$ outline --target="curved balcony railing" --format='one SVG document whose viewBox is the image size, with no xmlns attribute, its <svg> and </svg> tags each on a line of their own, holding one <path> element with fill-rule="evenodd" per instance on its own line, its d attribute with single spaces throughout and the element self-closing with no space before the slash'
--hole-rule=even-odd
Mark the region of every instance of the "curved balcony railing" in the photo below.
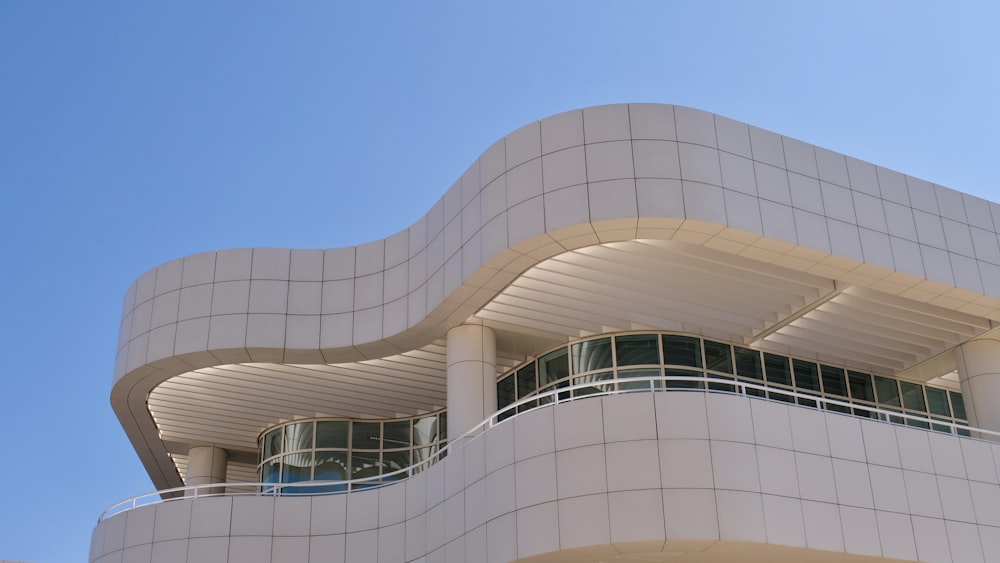
<svg viewBox="0 0 1000 563">
<path fill-rule="evenodd" d="M 601 383 L 589 382 L 571 385 L 521 399 L 499 410 L 479 424 L 441 448 L 431 457 L 409 467 L 388 473 L 350 480 L 332 481 L 304 481 L 285 483 L 237 482 L 182 486 L 138 495 L 114 504 L 100 514 L 99 523 L 114 515 L 139 507 L 184 499 L 226 496 L 310 496 L 342 493 L 384 486 L 415 475 L 447 456 L 453 447 L 476 437 L 493 426 L 546 406 L 594 397 L 650 391 L 728 393 L 781 402 L 786 404 L 804 401 L 814 406 L 796 404 L 803 408 L 835 412 L 849 416 L 857 416 L 837 409 L 869 412 L 868 418 L 898 424 L 898 420 L 911 421 L 925 428 L 947 428 L 949 434 L 975 437 L 991 437 L 1000 442 L 1000 432 L 987 430 L 893 410 L 866 406 L 790 390 L 764 386 L 737 380 L 686 376 L 649 376 L 629 378 L 629 384 L 645 382 L 647 387 L 620 389 L 608 384 L 609 389 L 597 390 L 585 395 L 576 395 L 573 391 L 598 387 Z M 709 388 L 666 388 L 666 382 L 705 383 Z M 784 396 L 786 401 L 764 398 L 760 392 Z M 535 402 L 535 407 L 518 412 L 518 407 Z"/>
</svg>

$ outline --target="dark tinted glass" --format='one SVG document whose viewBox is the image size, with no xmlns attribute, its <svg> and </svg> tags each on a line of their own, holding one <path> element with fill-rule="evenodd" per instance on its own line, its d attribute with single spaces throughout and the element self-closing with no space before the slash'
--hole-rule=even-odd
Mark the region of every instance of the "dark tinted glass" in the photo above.
<svg viewBox="0 0 1000 563">
<path fill-rule="evenodd" d="M 800 389 L 807 390 L 820 391 L 820 385 L 817 364 L 797 359 L 793 361 L 796 387 Z"/>
<path fill-rule="evenodd" d="M 792 385 L 791 373 L 788 358 L 768 353 L 763 353 L 766 377 L 768 382 L 785 385 Z"/>
<path fill-rule="evenodd" d="M 656 335 L 625 335 L 615 337 L 615 345 L 618 367 L 624 366 L 648 364 L 659 364 L 659 355 L 657 339 Z"/>
<path fill-rule="evenodd" d="M 346 449 L 348 446 L 348 436 L 349 422 L 345 421 L 321 421 L 317 423 L 316 448 L 337 448 Z"/>
<path fill-rule="evenodd" d="M 681 389 L 689 389 L 693 388 L 700 389 L 704 389 L 706 384 L 702 381 L 665 381 L 666 388 Z M 704 376 L 703 372 L 677 369 L 665 369 L 665 376 L 675 376 L 696 377 L 704 381 Z"/>
<path fill-rule="evenodd" d="M 847 386 L 845 378 L 845 373 L 843 369 L 830 366 L 821 365 L 821 373 L 824 393 L 832 394 L 844 397 L 848 396 Z"/>
<path fill-rule="evenodd" d="M 629 381 L 629 378 L 648 377 L 654 377 L 660 375 L 659 369 L 651 368 L 622 370 L 618 371 L 618 390 L 652 389 L 661 387 L 662 382 L 658 381 Z"/>
<path fill-rule="evenodd" d="M 951 416 L 947 393 L 945 390 L 930 387 L 926 387 L 926 392 L 929 411 L 933 414 L 947 416 Z"/>
<path fill-rule="evenodd" d="M 497 399 L 498 409 L 500 409 L 515 402 L 516 398 L 515 385 L 515 377 L 513 374 L 497 382 Z"/>
<path fill-rule="evenodd" d="M 537 389 L 536 372 L 536 367 L 534 361 L 518 370 L 516 375 L 517 381 L 517 398 L 522 398 L 533 392 Z"/>
<path fill-rule="evenodd" d="M 669 365 L 678 365 L 696 367 L 702 367 L 701 356 L 700 340 L 696 338 L 683 336 L 669 335 L 663 335 L 663 352 L 664 364 Z"/>
<path fill-rule="evenodd" d="M 900 406 L 900 402 L 896 380 L 879 376 L 874 376 L 875 382 L 875 387 L 879 404 L 894 406 Z"/>
<path fill-rule="evenodd" d="M 358 422 L 356 421 L 352 423 L 352 449 L 379 449 L 381 441 L 380 423 L 376 422 Z"/>
<path fill-rule="evenodd" d="M 438 440 L 438 434 L 439 422 L 438 417 L 434 415 L 415 420 L 413 426 L 413 446 L 420 446 L 433 443 Z"/>
<path fill-rule="evenodd" d="M 871 375 L 864 373 L 849 371 L 848 375 L 851 397 L 856 400 L 875 402 L 874 390 L 871 378 Z"/>
<path fill-rule="evenodd" d="M 952 391 L 948 391 L 949 395 L 951 399 L 951 403 L 955 418 L 967 420 L 967 416 L 962 395 Z"/>
<path fill-rule="evenodd" d="M 737 375 L 760 380 L 763 379 L 763 370 L 759 351 L 740 347 L 734 347 L 736 370 Z"/>
<path fill-rule="evenodd" d="M 410 430 L 410 420 L 387 422 L 383 424 L 383 432 L 382 447 L 386 449 L 392 449 L 405 448 L 409 447 L 411 443 Z"/>
<path fill-rule="evenodd" d="M 706 340 L 704 340 L 706 369 L 731 374 L 733 370 L 731 347 L 729 344 L 720 343 Z"/>
<path fill-rule="evenodd" d="M 923 393 L 923 389 L 921 385 L 903 381 L 899 381 L 904 408 L 925 411 L 926 409 Z"/>
</svg>

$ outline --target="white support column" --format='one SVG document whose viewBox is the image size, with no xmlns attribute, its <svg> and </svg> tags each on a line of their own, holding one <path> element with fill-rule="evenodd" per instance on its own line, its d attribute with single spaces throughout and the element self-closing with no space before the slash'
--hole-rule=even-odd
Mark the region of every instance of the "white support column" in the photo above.
<svg viewBox="0 0 1000 563">
<path fill-rule="evenodd" d="M 196 446 L 189 449 L 188 456 L 188 464 L 185 479 L 186 485 L 200 485 L 226 482 L 227 476 L 228 452 L 224 449 L 211 446 Z M 199 494 L 222 493 L 221 487 L 219 490 L 211 489 L 199 491 Z"/>
<path fill-rule="evenodd" d="M 993 339 L 983 339 L 968 342 L 957 347 L 954 351 L 964 403 L 971 426 L 1000 432 L 1000 341 Z M 998 440 L 996 437 L 984 436 L 989 439 Z"/>
<path fill-rule="evenodd" d="M 496 411 L 496 349 L 495 334 L 492 329 L 479 325 L 460 325 L 449 330 L 447 334 L 447 434 L 450 442 L 484 420 Z"/>
</svg>

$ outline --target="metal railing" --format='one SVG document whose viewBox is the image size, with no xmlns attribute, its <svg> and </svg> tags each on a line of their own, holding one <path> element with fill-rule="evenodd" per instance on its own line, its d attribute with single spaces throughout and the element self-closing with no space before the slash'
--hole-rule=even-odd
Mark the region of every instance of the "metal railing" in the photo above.
<svg viewBox="0 0 1000 563">
<path fill-rule="evenodd" d="M 138 495 L 112 505 L 101 513 L 98 523 L 116 514 L 144 506 L 184 499 L 227 496 L 310 496 L 336 494 L 384 486 L 415 475 L 447 456 L 453 446 L 466 443 L 496 425 L 542 407 L 588 398 L 639 392 L 666 391 L 728 393 L 800 406 L 806 408 L 854 416 L 851 412 L 859 410 L 870 413 L 869 419 L 898 424 L 897 419 L 914 421 L 929 431 L 937 427 L 947 427 L 950 434 L 968 437 L 988 436 L 1000 440 L 1000 433 L 927 417 L 794 391 L 730 379 L 692 376 L 645 376 L 568 385 L 523 398 L 504 407 L 479 424 L 439 449 L 428 458 L 406 468 L 369 477 L 335 481 L 303 481 L 287 483 L 237 482 L 181 486 Z M 667 382 L 697 384 L 701 386 L 669 388 Z M 791 402 L 767 398 L 775 394 L 787 397 Z M 592 390 L 586 394 L 573 393 L 579 389 Z M 812 402 L 813 406 L 800 404 L 798 400 Z M 849 409 L 846 413 L 830 406 Z M 628 383 L 628 388 L 618 388 L 623 383 Z M 523 406 L 530 406 L 524 410 L 518 410 Z M 646 386 L 636 386 L 645 381 Z"/>
</svg>

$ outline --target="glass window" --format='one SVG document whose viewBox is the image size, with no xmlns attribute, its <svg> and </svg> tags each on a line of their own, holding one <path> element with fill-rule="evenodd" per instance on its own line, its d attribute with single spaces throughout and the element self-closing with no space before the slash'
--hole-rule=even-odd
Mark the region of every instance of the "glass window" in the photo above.
<svg viewBox="0 0 1000 563">
<path fill-rule="evenodd" d="M 372 452 L 352 452 L 350 459 L 350 466 L 351 478 L 354 479 L 375 476 L 379 474 L 381 469 L 379 451 Z"/>
<path fill-rule="evenodd" d="M 410 425 L 410 420 L 405 420 L 401 421 L 395 421 L 385 422 L 383 426 L 383 432 L 382 447 L 386 449 L 392 449 L 407 448 L 411 446 Z"/>
<path fill-rule="evenodd" d="M 362 422 L 354 421 L 352 424 L 352 449 L 376 450 L 380 448 L 381 440 L 381 424 L 377 422 Z"/>
<path fill-rule="evenodd" d="M 927 400 L 930 413 L 945 416 L 951 416 L 951 413 L 948 401 L 947 392 L 941 389 L 930 387 L 926 387 Z"/>
<path fill-rule="evenodd" d="M 350 423 L 347 421 L 319 421 L 317 424 L 316 448 L 333 448 L 344 449 L 348 448 L 348 431 Z"/>
<path fill-rule="evenodd" d="M 577 377 L 573 379 L 573 385 L 593 383 L 591 386 L 575 389 L 573 392 L 574 396 L 580 396 L 611 391 L 614 389 L 614 383 L 608 383 L 603 384 L 597 383 L 604 381 L 611 382 L 614 378 L 613 372 L 607 371 Z"/>
<path fill-rule="evenodd" d="M 612 356 L 611 337 L 606 338 L 602 338 L 576 343 L 571 346 L 572 356 L 573 373 L 580 373 L 603 369 L 608 369 L 612 368 Z"/>
<path fill-rule="evenodd" d="M 282 459 L 282 466 L 281 483 L 291 483 L 312 480 L 312 468 L 313 452 L 300 453 L 285 455 Z"/>
<path fill-rule="evenodd" d="M 696 367 L 700 368 L 702 364 L 700 340 L 697 338 L 684 336 L 670 335 L 663 335 L 663 352 L 664 364 L 669 365 L 676 365 Z"/>
<path fill-rule="evenodd" d="M 874 376 L 875 382 L 875 387 L 878 400 L 880 404 L 892 406 L 900 406 L 900 402 L 897 384 L 896 380 L 879 376 Z"/>
<path fill-rule="evenodd" d="M 438 429 L 439 425 L 437 416 L 433 415 L 415 421 L 413 425 L 413 446 L 421 446 L 431 444 L 438 441 Z"/>
<path fill-rule="evenodd" d="M 899 381 L 903 405 L 905 408 L 914 410 L 923 411 L 927 411 L 925 404 L 922 386 L 918 384 L 903 381 Z"/>
<path fill-rule="evenodd" d="M 870 374 L 852 371 L 848 371 L 848 378 L 851 397 L 856 400 L 875 402 L 874 390 Z"/>
<path fill-rule="evenodd" d="M 313 422 L 304 422 L 285 426 L 285 446 L 284 451 L 288 452 L 293 451 L 313 449 Z"/>
<path fill-rule="evenodd" d="M 550 383 L 568 376 L 569 374 L 568 355 L 567 348 L 560 348 L 541 357 L 538 362 L 539 387 L 542 387 Z"/>
<path fill-rule="evenodd" d="M 515 376 L 512 374 L 497 382 L 497 406 L 498 410 L 503 408 L 511 404 L 516 401 Z"/>
<path fill-rule="evenodd" d="M 516 374 L 517 384 L 517 395 L 518 399 L 525 397 L 537 389 L 536 372 L 536 367 L 534 361 L 518 370 Z"/>
<path fill-rule="evenodd" d="M 843 369 L 825 365 L 821 365 L 821 374 L 824 393 L 835 395 L 842 397 L 848 397 L 848 392 L 845 377 L 845 373 Z"/>
<path fill-rule="evenodd" d="M 706 340 L 704 342 L 706 369 L 731 374 L 733 373 L 731 346 L 727 344 Z"/>
<path fill-rule="evenodd" d="M 811 362 L 795 359 L 793 363 L 796 387 L 803 390 L 820 391 L 820 385 L 817 365 Z M 812 402 L 810 400 L 810 406 L 813 406 Z"/>
<path fill-rule="evenodd" d="M 382 459 L 382 473 L 389 473 L 401 470 L 410 466 L 410 450 L 405 451 L 383 452 Z M 389 479 L 401 479 L 407 476 L 404 472 L 400 474 L 393 476 Z"/>
<path fill-rule="evenodd" d="M 702 381 L 668 381 L 665 381 L 666 388 L 679 389 L 704 389 L 706 384 Z M 665 369 L 665 376 L 676 376 L 695 377 L 704 380 L 704 373 L 699 371 L 675 369 Z"/>
<path fill-rule="evenodd" d="M 967 416 L 962 395 L 953 391 L 948 391 L 951 400 L 952 408 L 956 419 L 967 420 Z"/>
<path fill-rule="evenodd" d="M 660 370 L 655 368 L 618 370 L 618 390 L 635 390 L 642 389 L 649 390 L 661 388 L 662 382 L 658 381 L 627 381 L 631 378 L 648 377 L 656 377 L 660 375 Z"/>
<path fill-rule="evenodd" d="M 792 385 L 791 375 L 791 371 L 788 358 L 764 352 L 763 354 L 766 377 L 768 382 L 783 385 Z"/>
<path fill-rule="evenodd" d="M 268 483 L 277 483 L 279 480 L 279 476 L 280 464 L 277 457 L 264 463 L 261 469 L 261 482 Z"/>
<path fill-rule="evenodd" d="M 739 376 L 761 380 L 763 379 L 763 373 L 760 352 L 756 350 L 734 346 L 734 351 L 736 368 L 736 372 Z"/>
<path fill-rule="evenodd" d="M 263 451 L 263 457 L 266 459 L 278 454 L 281 453 L 282 432 L 284 428 L 278 428 L 267 433 L 264 438 Z"/>
<path fill-rule="evenodd" d="M 336 452 L 324 451 L 322 452 L 316 452 L 315 471 L 315 480 L 346 480 L 348 477 L 347 465 L 348 467 L 348 456 L 347 452 Z"/>
<path fill-rule="evenodd" d="M 624 366 L 651 364 L 656 365 L 660 363 L 659 355 L 658 338 L 656 334 L 639 334 L 637 335 L 624 335 L 615 337 L 615 347 L 617 364 L 619 367 Z"/>
</svg>

